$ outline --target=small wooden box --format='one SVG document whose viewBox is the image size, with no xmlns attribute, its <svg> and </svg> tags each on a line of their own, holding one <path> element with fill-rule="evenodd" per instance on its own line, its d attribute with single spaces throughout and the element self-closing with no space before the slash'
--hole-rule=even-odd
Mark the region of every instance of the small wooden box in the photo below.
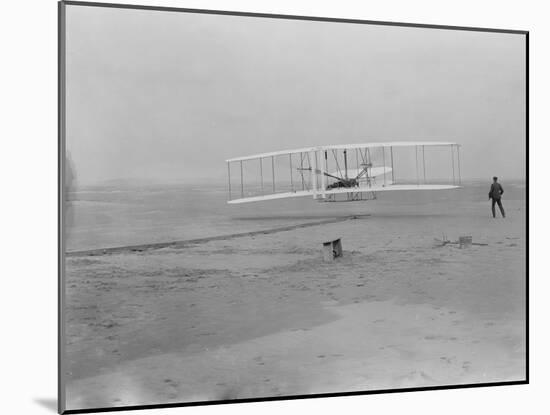
<svg viewBox="0 0 550 415">
<path fill-rule="evenodd" d="M 323 260 L 326 262 L 332 262 L 336 258 L 341 257 L 343 254 L 341 238 L 329 241 L 323 243 Z"/>
</svg>

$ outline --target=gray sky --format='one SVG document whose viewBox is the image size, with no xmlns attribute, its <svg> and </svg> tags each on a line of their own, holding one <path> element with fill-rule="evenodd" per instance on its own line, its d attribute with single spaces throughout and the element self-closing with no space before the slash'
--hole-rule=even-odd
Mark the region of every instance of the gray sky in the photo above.
<svg viewBox="0 0 550 415">
<path fill-rule="evenodd" d="M 178 181 L 204 178 L 223 179 L 226 171 L 224 159 L 249 154 L 314 145 L 379 141 L 430 140 L 454 141 L 462 144 L 462 175 L 466 178 L 525 178 L 525 39 L 520 35 L 223 16 L 75 6 L 67 6 L 67 147 L 79 185 L 117 179 L 150 179 L 156 181 Z"/>
</svg>

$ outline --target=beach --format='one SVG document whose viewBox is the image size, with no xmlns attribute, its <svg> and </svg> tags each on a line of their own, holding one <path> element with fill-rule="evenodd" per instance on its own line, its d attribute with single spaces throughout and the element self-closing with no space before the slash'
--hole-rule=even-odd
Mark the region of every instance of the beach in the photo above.
<svg viewBox="0 0 550 415">
<path fill-rule="evenodd" d="M 128 209 L 116 204 L 113 215 L 105 218 L 105 231 L 88 229 L 83 208 L 91 199 L 74 201 L 73 230 L 67 248 L 65 286 L 66 305 L 67 409 L 205 401 L 513 381 L 525 380 L 526 209 L 524 183 L 505 186 L 506 218 L 491 218 L 486 185 L 473 183 L 455 192 L 405 192 L 370 202 L 333 204 L 305 200 L 280 203 L 277 210 L 264 204 L 236 208 L 227 206 L 220 191 L 215 202 L 196 205 L 194 214 L 184 215 L 182 206 L 147 216 L 147 223 L 120 219 Z M 331 262 L 322 262 L 322 242 L 338 238 L 342 240 L 343 256 Z M 441 240 L 457 241 L 460 236 L 472 236 L 475 245 L 461 249 L 458 244 L 441 244 Z M 140 196 L 138 205 L 154 211 Z M 97 200 L 93 202 L 113 206 L 113 200 Z M 161 206 L 162 196 L 152 198 Z"/>
</svg>

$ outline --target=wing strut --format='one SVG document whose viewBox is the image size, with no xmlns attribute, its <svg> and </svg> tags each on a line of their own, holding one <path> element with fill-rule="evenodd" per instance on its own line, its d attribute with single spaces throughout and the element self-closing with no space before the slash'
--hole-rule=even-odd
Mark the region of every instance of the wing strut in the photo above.
<svg viewBox="0 0 550 415">
<path fill-rule="evenodd" d="M 423 166 L 423 180 L 425 184 L 426 182 L 426 172 L 425 155 L 425 147 L 423 144 L 422 148 L 422 152 Z"/>
<path fill-rule="evenodd" d="M 230 162 L 227 162 L 228 172 L 228 184 L 229 196 L 229 200 L 231 200 L 231 177 L 230 166 Z"/>
<path fill-rule="evenodd" d="M 263 158 L 261 157 L 259 158 L 260 162 L 260 167 L 261 185 L 261 189 L 262 195 L 265 195 L 264 188 L 263 171 Z"/>
<path fill-rule="evenodd" d="M 291 188 L 294 193 L 294 186 L 292 172 L 292 154 L 289 154 L 290 170 L 290 176 Z"/>
<path fill-rule="evenodd" d="M 383 155 L 384 174 L 384 186 L 386 186 L 386 165 L 385 156 L 386 150 L 385 152 L 385 147 L 382 147 Z"/>
<path fill-rule="evenodd" d="M 392 184 L 395 184 L 394 173 L 393 153 L 393 147 L 390 147 L 391 166 L 392 180 Z"/>
<path fill-rule="evenodd" d="M 348 180 L 348 171 L 347 154 L 347 150 L 343 150 L 344 159 L 345 175 L 345 179 Z"/>
<path fill-rule="evenodd" d="M 453 180 L 453 184 L 455 184 L 455 168 L 454 151 L 454 145 L 451 145 L 451 154 L 452 162 Z"/>
<path fill-rule="evenodd" d="M 304 164 L 303 163 L 304 159 L 303 157 L 303 153 L 300 153 L 300 173 L 302 186 L 302 190 L 305 190 L 305 183 L 303 175 Z"/>
<path fill-rule="evenodd" d="M 419 175 L 418 156 L 418 146 L 415 146 L 415 151 L 416 167 L 417 185 L 419 185 L 420 184 Z"/>
<path fill-rule="evenodd" d="M 327 197 L 325 192 L 327 187 L 327 179 L 326 179 L 328 172 L 327 174 L 328 166 L 328 155 L 326 150 L 322 152 L 324 153 L 322 157 L 323 159 L 323 166 L 324 174 L 321 175 L 321 182 L 323 194 L 322 195 L 323 198 Z"/>
<path fill-rule="evenodd" d="M 316 176 L 317 166 L 317 159 L 316 152 L 312 152 L 312 159 L 311 178 L 312 184 L 313 198 L 317 200 L 317 180 Z"/>
<path fill-rule="evenodd" d="M 243 162 L 241 159 L 240 164 L 240 174 L 241 192 L 241 198 L 244 198 L 244 191 L 243 174 Z"/>
<path fill-rule="evenodd" d="M 460 161 L 460 146 L 457 145 L 458 167 L 459 185 L 461 185 L 461 178 Z"/>
<path fill-rule="evenodd" d="M 271 157 L 272 165 L 272 179 L 273 193 L 275 193 L 275 173 L 274 160 L 274 156 Z"/>
</svg>

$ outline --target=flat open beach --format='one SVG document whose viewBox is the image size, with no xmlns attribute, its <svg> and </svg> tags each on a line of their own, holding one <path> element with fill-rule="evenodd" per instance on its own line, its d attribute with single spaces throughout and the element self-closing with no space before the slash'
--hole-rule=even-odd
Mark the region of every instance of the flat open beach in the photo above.
<svg viewBox="0 0 550 415">
<path fill-rule="evenodd" d="M 89 244 L 75 240 L 66 258 L 67 409 L 250 398 L 523 380 L 525 376 L 525 318 L 526 254 L 524 185 L 508 186 L 504 201 L 507 219 L 491 219 L 485 185 L 472 186 L 426 201 L 408 193 L 371 202 L 346 204 L 322 204 L 323 212 L 303 220 L 293 211 L 274 220 L 235 213 L 229 215 L 227 231 L 216 235 L 205 229 L 206 237 L 190 232 L 188 238 L 167 238 L 186 242 L 156 245 L 130 238 L 123 244 L 106 242 L 104 247 L 135 246 L 139 247 L 101 250 L 101 243 Z M 322 261 L 322 241 L 342 237 L 344 256 L 328 263 Z M 439 243 L 444 237 L 452 241 L 469 234 L 477 245 L 462 249 L 457 245 Z"/>
</svg>

